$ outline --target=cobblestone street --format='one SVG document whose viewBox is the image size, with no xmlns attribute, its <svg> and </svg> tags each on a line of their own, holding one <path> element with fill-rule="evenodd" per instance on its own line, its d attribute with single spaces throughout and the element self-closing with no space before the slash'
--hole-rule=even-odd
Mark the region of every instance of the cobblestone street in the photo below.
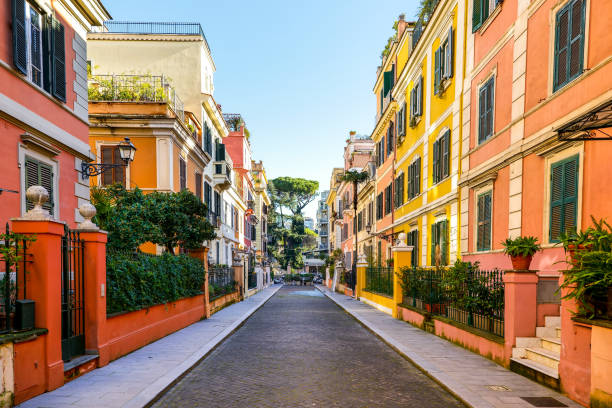
<svg viewBox="0 0 612 408">
<path fill-rule="evenodd" d="M 278 292 L 238 330 L 161 397 L 154 406 L 159 407 L 328 407 L 332 406 L 355 407 L 458 407 L 464 406 L 450 394 L 368 331 L 319 292 L 310 287 L 286 287 Z"/>
</svg>

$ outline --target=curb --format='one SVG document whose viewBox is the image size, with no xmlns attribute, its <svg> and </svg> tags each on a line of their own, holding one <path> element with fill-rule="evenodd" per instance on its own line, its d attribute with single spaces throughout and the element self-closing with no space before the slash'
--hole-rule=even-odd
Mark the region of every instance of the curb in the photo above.
<svg viewBox="0 0 612 408">
<path fill-rule="evenodd" d="M 211 353 L 220 344 L 243 325 L 249 317 L 265 304 L 268 300 L 278 292 L 282 286 L 282 284 L 270 292 L 270 294 L 250 309 L 238 319 L 195 352 L 175 368 L 161 377 L 137 394 L 123 405 L 122 408 L 138 408 L 147 407 L 156 402 L 158 398 L 170 387 L 178 381 L 192 369 L 197 364 Z M 249 297 L 246 301 L 253 297 Z"/>
</svg>

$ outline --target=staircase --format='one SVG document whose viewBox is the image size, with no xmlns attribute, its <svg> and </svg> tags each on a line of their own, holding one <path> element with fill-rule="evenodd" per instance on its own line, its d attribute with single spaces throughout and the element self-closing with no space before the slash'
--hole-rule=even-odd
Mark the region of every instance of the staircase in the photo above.
<svg viewBox="0 0 612 408">
<path fill-rule="evenodd" d="M 545 327 L 536 327 L 536 337 L 517 337 L 510 364 L 511 370 L 516 372 L 542 384 L 557 390 L 560 388 L 559 380 L 558 367 L 560 358 L 561 342 L 561 324 L 559 316 L 545 316 Z"/>
</svg>

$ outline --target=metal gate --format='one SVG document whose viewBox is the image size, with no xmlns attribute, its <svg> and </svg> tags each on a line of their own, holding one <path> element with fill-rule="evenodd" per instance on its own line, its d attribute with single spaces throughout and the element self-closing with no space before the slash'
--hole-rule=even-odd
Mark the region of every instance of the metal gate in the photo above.
<svg viewBox="0 0 612 408">
<path fill-rule="evenodd" d="M 67 361 L 76 356 L 83 355 L 85 351 L 84 326 L 84 272 L 83 243 L 80 239 L 80 232 L 71 230 L 66 226 L 64 236 L 62 237 L 61 300 L 62 330 L 62 360 Z"/>
</svg>

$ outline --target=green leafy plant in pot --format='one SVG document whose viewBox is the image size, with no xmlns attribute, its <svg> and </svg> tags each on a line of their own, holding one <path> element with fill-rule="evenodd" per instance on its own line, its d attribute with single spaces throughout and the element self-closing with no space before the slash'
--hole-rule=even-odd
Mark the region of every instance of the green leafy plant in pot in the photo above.
<svg viewBox="0 0 612 408">
<path fill-rule="evenodd" d="M 538 243 L 538 238 L 530 236 L 526 237 L 518 237 L 513 239 L 509 238 L 502 242 L 504 248 L 504 253 L 510 256 L 513 267 L 516 270 L 528 270 L 534 254 L 537 252 L 541 251 L 541 247 Z"/>
</svg>

